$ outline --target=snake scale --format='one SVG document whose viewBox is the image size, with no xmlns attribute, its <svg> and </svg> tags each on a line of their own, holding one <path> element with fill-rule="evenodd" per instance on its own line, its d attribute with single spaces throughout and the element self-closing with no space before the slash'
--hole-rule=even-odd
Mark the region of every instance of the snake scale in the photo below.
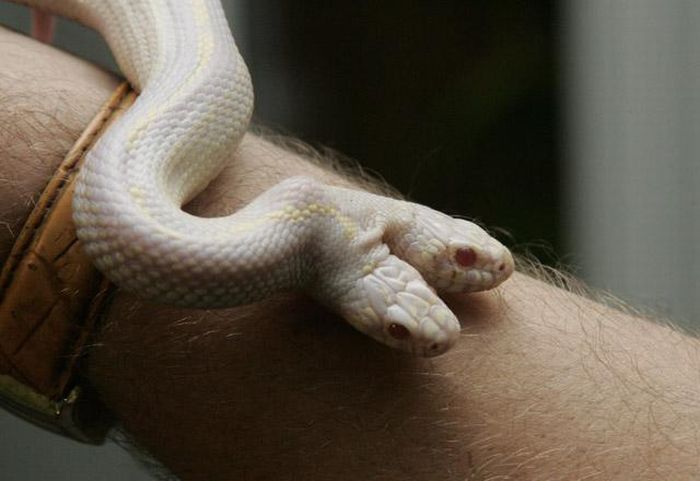
<svg viewBox="0 0 700 481">
<path fill-rule="evenodd" d="M 156 302 L 194 308 L 217 308 L 254 302 L 281 291 L 302 290 L 337 313 L 358 330 L 387 345 L 425 356 L 439 355 L 455 343 L 461 329 L 457 319 L 437 293 L 484 291 L 504 281 L 513 271 L 513 258 L 505 247 L 473 223 L 451 217 L 421 205 L 359 191 L 326 185 L 310 178 L 294 177 L 279 183 L 230 216 L 206 219 L 185 213 L 181 207 L 206 187 L 221 171 L 246 132 L 253 107 L 253 91 L 250 76 L 236 46 L 219 0 L 18 0 L 42 13 L 67 17 L 98 30 L 106 40 L 127 80 L 141 94 L 135 104 L 91 149 L 77 181 L 73 205 L 75 221 L 83 248 L 100 270 L 121 288 Z"/>
</svg>

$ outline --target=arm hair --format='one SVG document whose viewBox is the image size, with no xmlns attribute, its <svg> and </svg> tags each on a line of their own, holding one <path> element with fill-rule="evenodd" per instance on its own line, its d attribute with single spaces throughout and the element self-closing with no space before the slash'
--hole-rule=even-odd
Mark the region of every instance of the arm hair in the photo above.
<svg viewBox="0 0 700 481">
<path fill-rule="evenodd" d="M 285 295 L 266 302 L 220 311 L 190 311 L 150 305 L 122 293 L 115 295 L 84 367 L 85 375 L 120 419 L 123 432 L 183 480 L 251 479 L 410 480 L 687 480 L 700 478 L 700 341 L 664 323 L 654 322 L 603 293 L 592 292 L 572 277 L 531 262 L 519 261 L 520 272 L 495 292 L 447 299 L 464 324 L 462 339 L 454 351 L 435 359 L 413 359 L 369 341 L 303 296 Z M 2 30 L 0 94 L 9 101 L 0 112 L 0 125 L 5 126 L 0 167 L 0 221 L 10 229 L 0 229 L 0 255 L 8 253 L 12 238 L 52 170 L 118 80 L 77 59 Z M 221 215 L 235 211 L 263 190 L 292 174 L 313 175 L 324 181 L 396 194 L 346 161 L 332 160 L 296 141 L 260 132 L 248 136 L 221 176 L 187 208 L 196 214 Z"/>
</svg>

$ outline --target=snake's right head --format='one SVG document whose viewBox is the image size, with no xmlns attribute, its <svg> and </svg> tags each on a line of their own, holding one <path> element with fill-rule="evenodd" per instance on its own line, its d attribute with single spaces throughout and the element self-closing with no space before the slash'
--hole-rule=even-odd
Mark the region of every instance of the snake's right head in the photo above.
<svg viewBox="0 0 700 481">
<path fill-rule="evenodd" d="M 428 283 L 440 292 L 463 293 L 487 290 L 497 286 L 510 277 L 514 270 L 514 260 L 509 250 L 496 239 L 475 223 L 461 219 L 453 218 L 441 213 L 422 207 L 424 213 L 429 211 L 429 215 L 423 215 L 422 220 L 409 235 L 410 240 L 402 243 L 402 256 L 422 273 Z"/>
</svg>

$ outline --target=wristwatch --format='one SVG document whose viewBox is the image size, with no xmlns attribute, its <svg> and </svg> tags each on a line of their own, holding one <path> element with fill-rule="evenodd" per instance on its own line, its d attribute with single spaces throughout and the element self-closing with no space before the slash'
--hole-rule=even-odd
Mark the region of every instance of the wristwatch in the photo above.
<svg viewBox="0 0 700 481">
<path fill-rule="evenodd" d="M 90 123 L 49 181 L 16 240 L 10 255 L 0 273 L 0 406 L 41 427 L 82 442 L 101 444 L 112 424 L 112 418 L 92 388 L 78 375 L 80 362 L 91 339 L 112 286 L 92 265 L 81 249 L 73 222 L 71 205 L 74 182 L 86 153 L 111 123 L 132 104 L 137 95 L 123 82 Z"/>
</svg>

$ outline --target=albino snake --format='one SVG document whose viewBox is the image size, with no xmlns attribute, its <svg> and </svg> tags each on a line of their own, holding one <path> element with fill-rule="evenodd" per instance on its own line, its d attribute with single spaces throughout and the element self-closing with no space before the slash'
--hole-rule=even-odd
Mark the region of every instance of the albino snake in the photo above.
<svg viewBox="0 0 700 481">
<path fill-rule="evenodd" d="M 104 274 L 122 288 L 153 301 L 186 307 L 207 308 L 231 306 L 257 301 L 279 291 L 302 290 L 344 317 L 353 327 L 390 346 L 427 356 L 442 353 L 455 343 L 460 331 L 457 319 L 429 285 L 441 292 L 467 292 L 493 288 L 513 272 L 513 259 L 506 248 L 473 223 L 449 217 L 424 206 L 349 189 L 328 186 L 308 178 L 293 177 L 268 190 L 235 214 L 218 218 L 200 218 L 184 212 L 180 207 L 204 189 L 225 165 L 247 129 L 254 101 L 250 76 L 234 42 L 219 0 L 18 0 L 41 11 L 72 18 L 99 31 L 107 41 L 124 75 L 140 95 L 133 107 L 113 125 L 90 152 L 78 178 L 73 205 L 78 234 L 85 251 Z"/>
</svg>

